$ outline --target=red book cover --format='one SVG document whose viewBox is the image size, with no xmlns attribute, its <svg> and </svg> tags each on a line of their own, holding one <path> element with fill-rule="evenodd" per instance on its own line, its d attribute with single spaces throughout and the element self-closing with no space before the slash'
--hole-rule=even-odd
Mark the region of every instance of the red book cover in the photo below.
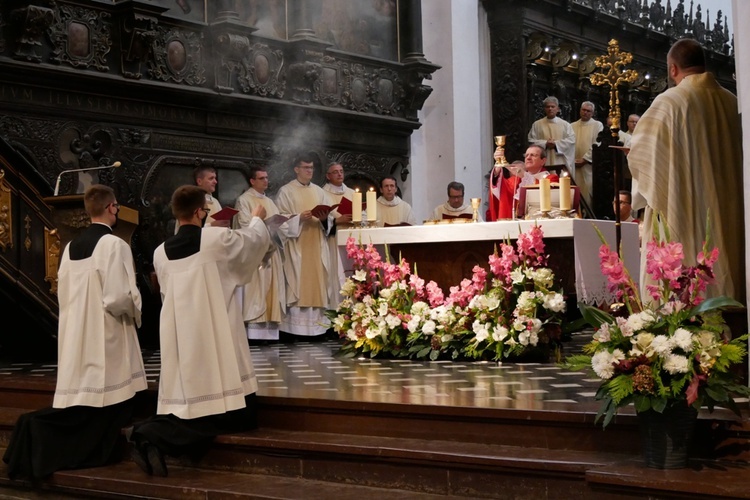
<svg viewBox="0 0 750 500">
<path fill-rule="evenodd" d="M 228 206 L 223 208 L 219 211 L 209 216 L 215 220 L 231 220 L 233 216 L 240 211 Z"/>
<path fill-rule="evenodd" d="M 474 215 L 464 213 L 457 215 L 452 215 L 444 213 L 443 212 L 442 219 L 455 219 L 459 218 L 472 219 Z"/>
<path fill-rule="evenodd" d="M 338 205 L 337 210 L 340 215 L 352 215 L 352 201 L 347 198 L 343 197 Z"/>
</svg>

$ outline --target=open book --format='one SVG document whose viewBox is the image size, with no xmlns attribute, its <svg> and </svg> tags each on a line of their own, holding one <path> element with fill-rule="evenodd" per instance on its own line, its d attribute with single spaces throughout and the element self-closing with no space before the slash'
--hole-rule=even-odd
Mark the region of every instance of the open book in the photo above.
<svg viewBox="0 0 750 500">
<path fill-rule="evenodd" d="M 280 214 L 276 214 L 264 219 L 264 222 L 268 230 L 272 240 L 279 249 L 283 249 L 283 242 L 282 238 L 280 234 L 280 227 L 291 218 Z"/>
<path fill-rule="evenodd" d="M 334 209 L 340 205 L 336 204 L 331 206 L 320 204 L 322 205 L 318 205 L 311 210 L 313 216 L 319 219 L 323 219 L 327 218 L 330 212 Z"/>
</svg>

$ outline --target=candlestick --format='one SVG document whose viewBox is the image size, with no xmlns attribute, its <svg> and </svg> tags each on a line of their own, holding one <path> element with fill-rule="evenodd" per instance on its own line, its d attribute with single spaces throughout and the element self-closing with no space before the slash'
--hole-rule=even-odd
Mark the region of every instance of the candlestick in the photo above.
<svg viewBox="0 0 750 500">
<path fill-rule="evenodd" d="M 362 220 L 362 193 L 358 189 L 353 193 L 352 210 L 352 223 L 360 223 Z"/>
<path fill-rule="evenodd" d="M 560 211 L 569 211 L 571 208 L 570 181 L 570 176 L 562 176 L 559 181 L 560 195 Z"/>
<path fill-rule="evenodd" d="M 540 210 L 543 212 L 549 212 L 551 209 L 551 199 L 550 178 L 545 178 L 540 180 Z"/>
<path fill-rule="evenodd" d="M 367 209 L 367 220 L 371 222 L 377 220 L 376 195 L 376 194 L 373 188 L 370 188 L 366 195 Z"/>
</svg>

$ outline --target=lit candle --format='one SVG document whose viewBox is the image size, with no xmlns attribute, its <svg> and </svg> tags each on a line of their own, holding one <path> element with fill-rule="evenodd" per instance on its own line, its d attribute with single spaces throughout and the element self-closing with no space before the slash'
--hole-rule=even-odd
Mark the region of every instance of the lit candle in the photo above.
<svg viewBox="0 0 750 500">
<path fill-rule="evenodd" d="M 570 176 L 562 176 L 559 181 L 560 191 L 560 211 L 569 211 L 571 208 L 570 181 Z"/>
<path fill-rule="evenodd" d="M 353 194 L 352 209 L 352 222 L 357 223 L 362 222 L 362 193 L 357 188 Z"/>
<path fill-rule="evenodd" d="M 366 195 L 367 211 L 367 221 L 377 221 L 376 197 L 376 193 L 372 187 L 371 187 Z"/>
<path fill-rule="evenodd" d="M 543 212 L 549 212 L 551 209 L 551 201 L 550 178 L 545 178 L 540 180 L 540 210 Z"/>
</svg>

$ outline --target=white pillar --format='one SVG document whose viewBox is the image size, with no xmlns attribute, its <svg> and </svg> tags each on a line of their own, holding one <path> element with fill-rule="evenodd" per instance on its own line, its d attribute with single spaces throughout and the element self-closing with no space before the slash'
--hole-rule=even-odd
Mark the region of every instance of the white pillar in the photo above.
<svg viewBox="0 0 750 500">
<path fill-rule="evenodd" d="M 447 201 L 446 187 L 448 183 L 455 180 L 465 185 L 465 202 L 474 197 L 486 198 L 483 188 L 483 176 L 492 164 L 491 109 L 489 86 L 489 41 L 486 15 L 478 0 L 430 0 L 422 3 L 423 37 L 424 54 L 427 60 L 441 66 L 427 83 L 434 89 L 420 112 L 421 128 L 411 135 L 411 177 L 404 194 L 412 205 L 418 220 L 426 220 L 436 206 Z"/>
<path fill-rule="evenodd" d="M 747 236 L 750 232 L 750 216 L 748 216 L 748 200 L 750 200 L 750 132 L 750 82 L 750 50 L 748 46 L 750 42 L 750 29 L 740 21 L 750 19 L 750 1 L 732 0 L 732 13 L 734 37 L 735 61 L 735 69 L 737 84 L 737 91 L 742 122 L 743 136 L 743 142 L 744 182 L 745 230 L 746 291 L 750 291 L 750 245 L 748 245 Z M 750 308 L 748 314 L 748 324 L 750 324 Z M 747 378 L 750 380 L 750 370 Z"/>
</svg>

